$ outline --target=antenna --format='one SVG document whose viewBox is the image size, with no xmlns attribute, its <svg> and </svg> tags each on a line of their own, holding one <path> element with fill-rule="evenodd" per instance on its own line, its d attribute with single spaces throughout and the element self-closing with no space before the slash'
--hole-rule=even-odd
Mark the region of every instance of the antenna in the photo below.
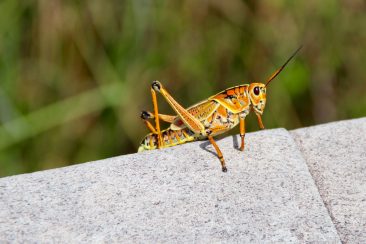
<svg viewBox="0 0 366 244">
<path fill-rule="evenodd" d="M 267 87 L 270 82 L 282 71 L 289 62 L 298 52 L 302 47 L 302 44 L 291 56 L 284 64 L 269 77 L 266 82 L 265 87 Z"/>
</svg>

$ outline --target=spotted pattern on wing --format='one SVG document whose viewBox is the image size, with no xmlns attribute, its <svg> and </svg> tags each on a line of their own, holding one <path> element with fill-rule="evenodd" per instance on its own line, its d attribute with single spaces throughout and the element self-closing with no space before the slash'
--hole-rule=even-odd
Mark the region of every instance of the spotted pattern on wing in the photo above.
<svg viewBox="0 0 366 244">
<path fill-rule="evenodd" d="M 187 111 L 197 119 L 201 122 L 202 122 L 212 115 L 212 113 L 216 110 L 219 105 L 217 102 L 213 101 L 203 101 L 188 108 Z M 183 121 L 178 115 L 175 120 L 173 122 L 170 127 L 170 129 L 175 130 L 179 130 L 185 128 L 186 126 Z"/>
<path fill-rule="evenodd" d="M 250 103 L 250 101 L 248 95 L 248 85 L 243 85 L 239 86 L 236 86 L 225 90 L 209 98 L 208 100 L 213 101 L 215 101 L 219 103 L 233 113 L 239 113 L 245 110 L 249 107 Z"/>
</svg>

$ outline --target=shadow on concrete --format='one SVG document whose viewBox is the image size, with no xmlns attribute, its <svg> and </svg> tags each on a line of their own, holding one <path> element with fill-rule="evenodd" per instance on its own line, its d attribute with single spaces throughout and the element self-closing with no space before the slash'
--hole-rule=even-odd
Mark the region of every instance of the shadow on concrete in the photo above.
<svg viewBox="0 0 366 244">
<path fill-rule="evenodd" d="M 238 135 L 232 135 L 233 141 L 233 147 L 239 151 L 240 151 L 238 139 Z"/>
<path fill-rule="evenodd" d="M 211 149 L 211 150 L 207 148 L 207 147 L 211 145 L 210 141 L 207 140 L 205 141 L 199 145 L 201 149 L 202 149 L 212 154 L 217 157 L 218 156 L 216 152 L 212 146 Z"/>
<path fill-rule="evenodd" d="M 202 149 L 216 156 L 216 157 L 218 156 L 213 146 L 209 149 L 207 147 L 211 145 L 210 141 L 206 140 L 198 146 Z M 238 137 L 238 135 L 232 135 L 233 141 L 233 147 L 239 151 L 240 151 Z M 225 137 L 218 137 L 220 138 L 215 138 L 216 143 L 217 142 L 223 139 Z"/>
</svg>

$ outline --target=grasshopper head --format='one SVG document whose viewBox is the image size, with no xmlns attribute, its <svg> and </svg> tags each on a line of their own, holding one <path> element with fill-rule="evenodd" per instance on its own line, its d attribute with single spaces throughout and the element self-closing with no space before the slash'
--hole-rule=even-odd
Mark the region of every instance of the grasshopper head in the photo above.
<svg viewBox="0 0 366 244">
<path fill-rule="evenodd" d="M 251 83 L 249 86 L 248 90 L 251 103 L 253 108 L 257 113 L 262 114 L 264 110 L 266 102 L 266 85 L 261 83 Z"/>
</svg>

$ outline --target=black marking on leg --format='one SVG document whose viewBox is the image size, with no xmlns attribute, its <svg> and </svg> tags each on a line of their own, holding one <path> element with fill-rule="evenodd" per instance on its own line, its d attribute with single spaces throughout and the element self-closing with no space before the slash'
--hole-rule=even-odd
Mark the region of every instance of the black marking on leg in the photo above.
<svg viewBox="0 0 366 244">
<path fill-rule="evenodd" d="M 222 166 L 222 172 L 227 172 L 227 169 L 225 165 L 223 168 Z"/>
<path fill-rule="evenodd" d="M 227 94 L 226 99 L 233 99 L 238 97 L 235 95 L 228 95 Z"/>
</svg>

